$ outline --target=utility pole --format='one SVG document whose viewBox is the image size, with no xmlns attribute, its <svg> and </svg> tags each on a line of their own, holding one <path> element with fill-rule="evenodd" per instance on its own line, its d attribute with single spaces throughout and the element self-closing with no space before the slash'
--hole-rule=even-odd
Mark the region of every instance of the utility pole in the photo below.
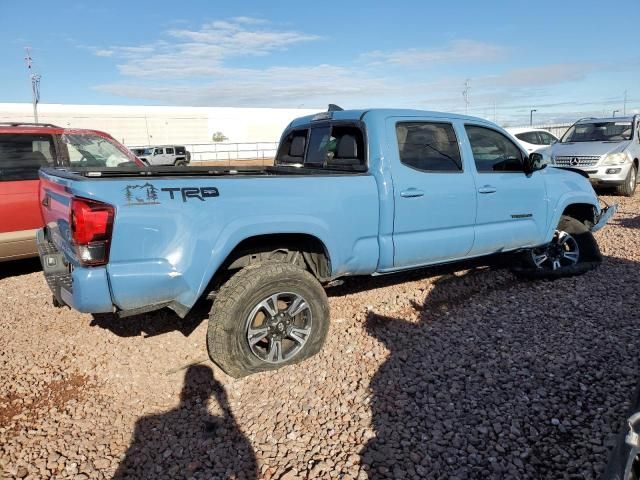
<svg viewBox="0 0 640 480">
<path fill-rule="evenodd" d="M 33 111 L 34 117 L 34 122 L 38 123 L 37 105 L 40 99 L 40 85 L 41 75 L 34 73 L 33 68 L 33 60 L 30 54 L 30 47 L 25 47 L 26 54 L 25 59 L 26 64 L 29 72 L 29 76 L 31 84 L 32 96 Z"/>
<path fill-rule="evenodd" d="M 465 114 L 468 114 L 468 107 L 470 103 L 469 94 L 470 88 L 470 79 L 466 79 L 465 81 L 464 88 L 462 94 L 463 97 L 465 102 Z"/>
<path fill-rule="evenodd" d="M 537 112 L 537 109 L 531 109 L 530 112 L 530 126 L 532 126 L 532 117 L 534 112 Z"/>
</svg>

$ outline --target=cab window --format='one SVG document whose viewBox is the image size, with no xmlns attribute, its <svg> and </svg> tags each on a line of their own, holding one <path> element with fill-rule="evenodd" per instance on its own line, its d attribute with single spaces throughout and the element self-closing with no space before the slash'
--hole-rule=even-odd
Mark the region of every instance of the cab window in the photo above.
<svg viewBox="0 0 640 480">
<path fill-rule="evenodd" d="M 523 172 L 523 155 L 521 151 L 511 140 L 501 133 L 492 129 L 475 125 L 465 125 L 465 129 L 468 137 L 477 171 L 483 173 Z"/>
</svg>

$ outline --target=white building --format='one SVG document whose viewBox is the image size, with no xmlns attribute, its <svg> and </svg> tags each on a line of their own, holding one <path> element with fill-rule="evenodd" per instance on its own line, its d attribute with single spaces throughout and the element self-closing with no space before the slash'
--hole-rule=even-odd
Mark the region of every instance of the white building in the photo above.
<svg viewBox="0 0 640 480">
<path fill-rule="evenodd" d="M 127 146 L 134 146 L 168 144 L 210 144 L 214 133 L 221 132 L 226 138 L 225 143 L 238 143 L 278 142 L 282 132 L 291 120 L 297 117 L 317 112 L 327 108 L 308 109 L 201 107 L 143 106 L 40 104 L 38 108 L 39 122 L 55 124 L 62 127 L 89 128 L 107 132 Z M 0 103 L 0 122 L 14 121 L 23 122 L 34 122 L 31 103 Z"/>
</svg>

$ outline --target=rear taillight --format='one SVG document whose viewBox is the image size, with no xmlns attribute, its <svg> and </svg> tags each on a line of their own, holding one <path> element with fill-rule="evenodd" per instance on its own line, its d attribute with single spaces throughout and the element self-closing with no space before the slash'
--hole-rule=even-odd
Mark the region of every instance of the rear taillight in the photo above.
<svg viewBox="0 0 640 480">
<path fill-rule="evenodd" d="M 73 198 L 71 205 L 70 223 L 72 240 L 79 262 L 84 265 L 91 266 L 105 265 L 108 261 L 111 237 L 115 210 L 113 206 L 101 202 L 80 198 Z"/>
</svg>

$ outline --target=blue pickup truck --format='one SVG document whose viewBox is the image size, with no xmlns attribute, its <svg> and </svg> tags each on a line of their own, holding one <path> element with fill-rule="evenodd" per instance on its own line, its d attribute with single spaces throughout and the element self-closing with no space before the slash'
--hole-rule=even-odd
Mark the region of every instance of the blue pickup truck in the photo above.
<svg viewBox="0 0 640 480">
<path fill-rule="evenodd" d="M 616 207 L 602 208 L 584 172 L 541 165 L 534 153 L 529 157 L 509 134 L 490 122 L 473 117 L 425 111 L 385 109 L 332 110 L 294 120 L 284 131 L 273 166 L 256 169 L 150 167 L 146 168 L 43 168 L 40 196 L 46 227 L 38 233 L 39 255 L 56 304 L 91 313 L 114 312 L 122 317 L 167 307 L 183 318 L 202 295 L 214 298 L 207 335 L 209 355 L 225 372 L 237 377 L 297 362 L 319 351 L 328 331 L 329 311 L 324 287 L 350 275 L 376 275 L 511 251 L 515 270 L 524 275 L 550 278 L 581 273 L 600 262 L 600 251 L 591 233 L 606 224 Z"/>
</svg>

